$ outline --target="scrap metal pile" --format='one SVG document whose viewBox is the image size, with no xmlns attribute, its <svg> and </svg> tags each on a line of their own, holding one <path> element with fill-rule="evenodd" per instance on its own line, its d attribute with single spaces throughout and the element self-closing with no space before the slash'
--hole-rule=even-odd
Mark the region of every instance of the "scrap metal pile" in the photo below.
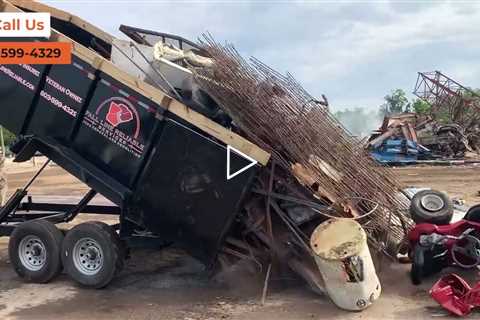
<svg viewBox="0 0 480 320">
<path fill-rule="evenodd" d="M 438 71 L 433 72 L 420 72 L 418 76 L 414 91 L 414 94 L 428 103 L 431 107 L 429 115 L 432 120 L 431 127 L 435 137 L 429 141 L 425 139 L 424 143 L 428 148 L 433 148 L 434 152 L 438 150 L 445 157 L 463 157 L 466 151 L 473 152 L 480 152 L 480 96 L 477 92 L 462 85 L 453 79 Z M 432 147 L 429 146 L 428 143 L 432 143 Z"/>
<path fill-rule="evenodd" d="M 430 118 L 420 117 L 414 113 L 404 113 L 393 116 L 385 116 L 380 128 L 372 133 L 365 147 L 378 162 L 390 164 L 393 163 L 403 163 L 414 162 L 420 159 L 430 156 L 430 150 L 419 144 L 417 130 L 431 120 Z"/>
<path fill-rule="evenodd" d="M 254 58 L 248 61 L 242 58 L 231 45 L 221 46 L 208 36 L 198 46 L 183 40 L 178 47 L 165 42 L 164 35 L 156 34 L 156 40 L 136 46 L 121 40 L 115 42 L 112 59 L 118 65 L 174 96 L 194 110 L 244 137 L 271 154 L 270 162 L 265 167 L 260 167 L 232 224 L 226 231 L 217 256 L 217 277 L 230 276 L 230 271 L 241 270 L 265 276 L 264 297 L 267 290 L 270 274 L 283 274 L 292 271 L 306 281 L 314 291 L 328 293 L 339 307 L 349 310 L 362 310 L 379 297 L 381 286 L 375 273 L 366 240 L 379 252 L 395 257 L 412 224 L 408 214 L 409 199 L 401 192 L 402 188 L 386 168 L 379 166 L 329 112 L 326 97 L 319 101 L 313 98 L 289 75 L 283 76 Z M 125 27 L 127 34 L 140 35 L 132 38 L 147 38 L 148 31 Z M 349 291 L 334 299 L 339 291 L 331 288 L 333 283 Z M 327 230 L 336 236 L 327 237 L 332 241 L 320 241 Z M 131 55 L 133 46 L 139 55 Z M 335 219 L 341 217 L 352 219 Z"/>
<path fill-rule="evenodd" d="M 417 163 L 424 160 L 428 161 L 438 159 L 455 159 L 464 158 L 467 151 L 475 151 L 471 146 L 477 146 L 472 142 L 474 136 L 465 134 L 465 130 L 459 124 L 442 124 L 434 120 L 431 116 L 419 115 L 415 113 L 404 113 L 391 116 L 386 116 L 382 124 L 378 130 L 374 131 L 367 142 L 366 147 L 377 161 L 381 163 L 391 164 L 408 163 Z"/>
<path fill-rule="evenodd" d="M 372 133 L 366 147 L 380 163 L 392 164 L 405 163 L 416 163 L 425 160 L 429 161 L 440 159 L 445 160 L 466 158 L 467 152 L 479 154 L 480 148 L 480 100 L 480 96 L 474 91 L 462 85 L 438 71 L 419 73 L 413 94 L 429 104 L 430 108 L 427 114 L 405 113 L 386 116 L 380 128 Z"/>
<path fill-rule="evenodd" d="M 480 95 L 473 90 L 466 87 L 439 71 L 432 72 L 419 72 L 414 91 L 414 94 L 431 105 L 431 115 L 433 119 L 442 123 L 448 122 L 459 125 L 467 132 L 472 132 L 479 129 L 480 121 Z"/>
<path fill-rule="evenodd" d="M 281 179 L 266 174 L 266 178 L 258 186 L 268 195 L 277 188 L 280 180 L 283 188 L 289 188 L 299 182 L 311 193 L 307 198 L 313 194 L 316 201 L 336 209 L 324 212 L 330 215 L 357 218 L 368 234 L 370 242 L 385 250 L 386 242 L 400 243 L 410 226 L 410 221 L 406 213 L 409 203 L 406 197 L 400 193 L 401 188 L 388 170 L 377 165 L 373 159 L 360 148 L 357 141 L 349 135 L 328 110 L 326 103 L 315 100 L 289 75 L 284 76 L 254 58 L 248 61 L 241 57 L 232 45 L 220 45 L 207 35 L 201 45 L 213 62 L 212 68 L 199 68 L 195 70 L 196 80 L 205 91 L 230 115 L 242 134 L 272 154 L 273 163 L 279 168 Z M 294 194 L 303 193 L 297 189 Z M 393 248 L 389 254 L 395 254 Z M 271 209 L 267 206 L 267 212 Z"/>
</svg>

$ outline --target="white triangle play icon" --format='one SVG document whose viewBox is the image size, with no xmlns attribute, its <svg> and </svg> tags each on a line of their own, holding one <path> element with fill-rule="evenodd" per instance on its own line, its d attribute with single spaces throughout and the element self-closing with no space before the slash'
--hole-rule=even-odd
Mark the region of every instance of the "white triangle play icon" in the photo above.
<svg viewBox="0 0 480 320">
<path fill-rule="evenodd" d="M 229 145 L 227 145 L 227 180 L 228 180 L 247 170 L 258 163 L 256 160 L 243 153 L 240 151 Z M 250 161 L 250 163 L 249 164 L 233 173 L 230 173 L 230 163 L 231 153 L 232 151 L 236 153 L 246 159 Z"/>
</svg>

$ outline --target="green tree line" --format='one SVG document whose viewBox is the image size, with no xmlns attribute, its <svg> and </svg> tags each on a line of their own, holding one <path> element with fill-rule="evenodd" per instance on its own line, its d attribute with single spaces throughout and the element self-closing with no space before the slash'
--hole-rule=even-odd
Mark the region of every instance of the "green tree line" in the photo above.
<svg viewBox="0 0 480 320">
<path fill-rule="evenodd" d="M 409 101 L 404 90 L 400 89 L 395 89 L 389 94 L 384 97 L 385 102 L 380 106 L 380 114 L 385 115 L 389 115 L 401 113 L 406 112 L 413 112 L 419 114 L 429 114 L 432 106 L 423 100 L 417 98 Z"/>
</svg>

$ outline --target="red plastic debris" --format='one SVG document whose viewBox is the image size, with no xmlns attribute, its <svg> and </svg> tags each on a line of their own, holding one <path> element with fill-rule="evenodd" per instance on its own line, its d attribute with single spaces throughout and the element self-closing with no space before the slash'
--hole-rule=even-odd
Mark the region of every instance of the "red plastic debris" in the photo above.
<svg viewBox="0 0 480 320">
<path fill-rule="evenodd" d="M 443 308 L 458 316 L 465 316 L 469 314 L 473 308 L 480 307 L 480 283 L 479 281 L 472 289 L 466 281 L 456 274 L 451 274 L 441 278 L 430 290 L 430 294 L 434 300 L 438 302 Z"/>
</svg>

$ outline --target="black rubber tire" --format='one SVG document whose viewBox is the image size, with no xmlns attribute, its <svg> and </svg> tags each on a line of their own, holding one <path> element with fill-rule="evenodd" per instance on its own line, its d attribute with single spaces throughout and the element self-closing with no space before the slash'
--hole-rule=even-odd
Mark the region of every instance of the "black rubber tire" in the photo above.
<svg viewBox="0 0 480 320">
<path fill-rule="evenodd" d="M 82 286 L 90 288 L 100 289 L 108 285 L 112 280 L 116 274 L 122 270 L 124 262 L 124 251 L 123 246 L 118 236 L 112 227 L 102 222 L 94 221 L 82 223 L 69 230 L 64 240 L 62 248 L 62 260 L 66 273 L 75 281 Z M 95 275 L 88 275 L 80 271 L 75 265 L 73 258 L 73 252 L 75 244 L 82 238 L 90 238 L 96 241 L 103 252 L 103 264 L 100 270 Z"/>
<path fill-rule="evenodd" d="M 441 192 L 433 190 L 424 190 L 415 194 L 411 201 L 410 208 L 410 214 L 415 223 L 430 223 L 438 225 L 444 225 L 449 224 L 452 218 L 453 214 L 453 204 L 447 195 Z M 423 197 L 431 194 L 436 195 L 440 197 L 444 203 L 444 205 L 441 209 L 434 211 L 430 211 L 425 209 L 422 205 L 421 201 Z"/>
<path fill-rule="evenodd" d="M 480 223 L 480 204 L 477 204 L 468 209 L 468 210 L 463 219 L 466 220 L 474 222 Z"/>
<path fill-rule="evenodd" d="M 425 261 L 424 252 L 420 249 L 418 245 L 414 247 L 410 275 L 411 280 L 413 285 L 419 285 L 422 283 L 423 275 L 423 269 Z"/>
<path fill-rule="evenodd" d="M 115 231 L 113 227 L 105 223 L 98 221 L 94 221 L 90 222 L 96 224 L 110 234 L 113 244 L 118 251 L 120 259 L 116 262 L 116 271 L 115 275 L 119 274 L 119 273 L 123 270 L 127 254 L 127 251 L 125 246 L 120 239 L 118 235 Z"/>
<path fill-rule="evenodd" d="M 51 222 L 44 220 L 36 220 L 22 223 L 16 227 L 10 236 L 9 245 L 9 254 L 10 260 L 15 271 L 20 277 L 29 282 L 40 283 L 46 283 L 50 281 L 60 273 L 62 269 L 61 254 L 62 241 L 64 237 L 61 231 Z M 40 270 L 34 271 L 30 270 L 24 266 L 19 257 L 19 247 L 21 240 L 30 235 L 38 237 L 44 244 L 46 252 L 46 260 L 45 264 Z"/>
</svg>

